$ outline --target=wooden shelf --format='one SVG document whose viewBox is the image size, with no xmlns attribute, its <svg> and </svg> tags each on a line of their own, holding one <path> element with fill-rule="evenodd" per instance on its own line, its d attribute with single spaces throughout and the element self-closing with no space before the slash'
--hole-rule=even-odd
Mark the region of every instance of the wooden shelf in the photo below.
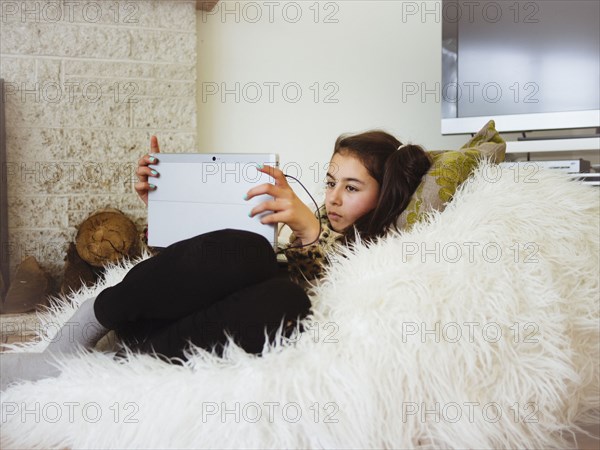
<svg viewBox="0 0 600 450">
<path fill-rule="evenodd" d="M 213 10 L 219 0 L 196 0 L 196 10 L 205 11 L 209 12 Z"/>
<path fill-rule="evenodd" d="M 571 139 L 558 139 L 542 140 L 520 141 L 511 141 L 507 142 L 507 153 L 544 152 L 569 151 L 596 151 L 600 150 L 600 138 L 575 138 Z"/>
</svg>

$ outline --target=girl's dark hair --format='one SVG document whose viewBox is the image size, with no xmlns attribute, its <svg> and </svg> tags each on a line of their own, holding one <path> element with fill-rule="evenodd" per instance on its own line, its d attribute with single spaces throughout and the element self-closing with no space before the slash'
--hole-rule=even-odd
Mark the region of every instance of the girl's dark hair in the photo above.
<svg viewBox="0 0 600 450">
<path fill-rule="evenodd" d="M 421 146 L 409 144 L 404 146 L 401 142 L 391 135 L 383 131 L 374 130 L 354 135 L 342 135 L 336 140 L 333 155 L 338 153 L 344 156 L 351 156 L 357 158 L 366 168 L 368 172 L 379 184 L 380 188 L 379 197 L 375 208 L 360 218 L 345 232 L 346 243 L 356 240 L 356 231 L 363 240 L 372 240 L 379 236 L 383 236 L 392 227 L 399 231 L 396 225 L 397 218 L 408 205 L 414 192 L 431 166 L 432 162 L 426 151 Z"/>
</svg>

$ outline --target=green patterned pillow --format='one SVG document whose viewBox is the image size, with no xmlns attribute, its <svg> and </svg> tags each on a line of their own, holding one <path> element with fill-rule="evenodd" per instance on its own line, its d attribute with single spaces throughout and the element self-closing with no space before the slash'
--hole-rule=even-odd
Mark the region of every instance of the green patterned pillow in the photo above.
<svg viewBox="0 0 600 450">
<path fill-rule="evenodd" d="M 408 230 L 426 214 L 434 210 L 443 211 L 446 205 L 452 198 L 457 189 L 470 175 L 477 166 L 482 157 L 489 157 L 492 162 L 499 163 L 504 161 L 506 148 L 506 143 L 496 130 L 494 121 L 490 120 L 482 129 L 457 151 L 429 151 L 432 161 L 432 165 L 413 195 L 407 207 L 399 216 L 396 223 L 398 228 L 402 230 Z"/>
</svg>

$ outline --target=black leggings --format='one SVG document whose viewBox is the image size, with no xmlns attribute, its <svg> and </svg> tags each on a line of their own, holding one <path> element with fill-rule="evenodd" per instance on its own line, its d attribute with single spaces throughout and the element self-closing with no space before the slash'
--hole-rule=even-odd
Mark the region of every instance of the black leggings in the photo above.
<svg viewBox="0 0 600 450">
<path fill-rule="evenodd" d="M 200 235 L 172 244 L 153 256 L 135 265 L 117 285 L 105 289 L 97 297 L 94 308 L 97 319 L 106 328 L 116 330 L 119 337 L 131 348 L 138 351 L 185 359 L 184 350 L 189 342 L 208 350 L 214 349 L 220 353 L 229 333 L 246 352 L 260 354 L 265 343 L 265 331 L 270 339 L 282 322 L 286 325 L 306 316 L 311 308 L 309 298 L 302 288 L 287 278 L 280 277 L 275 253 L 269 241 L 259 234 L 241 230 L 226 229 Z"/>
</svg>

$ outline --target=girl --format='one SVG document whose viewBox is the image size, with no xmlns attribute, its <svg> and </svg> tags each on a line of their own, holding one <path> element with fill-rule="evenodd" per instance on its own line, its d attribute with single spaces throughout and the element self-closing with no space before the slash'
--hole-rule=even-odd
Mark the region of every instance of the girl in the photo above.
<svg viewBox="0 0 600 450">
<path fill-rule="evenodd" d="M 78 347 L 93 348 L 100 338 L 113 328 L 128 348 L 169 358 L 169 362 L 180 362 L 186 358 L 185 349 L 190 342 L 205 349 L 221 352 L 229 334 L 246 352 L 258 354 L 284 322 L 284 334 L 310 312 L 310 302 L 305 290 L 322 275 L 327 253 L 336 245 L 349 245 L 359 237 L 368 242 L 385 235 L 395 224 L 396 218 L 405 208 L 432 162 L 420 146 L 402 144 L 396 138 L 382 131 L 372 131 L 360 134 L 340 136 L 336 141 L 326 178 L 325 203 L 319 208 L 317 217 L 294 193 L 281 170 L 268 166 L 257 169 L 268 174 L 276 181 L 251 188 L 246 199 L 266 193 L 275 199 L 263 202 L 250 211 L 251 216 L 267 211 L 273 212 L 262 218 L 261 223 L 286 223 L 292 230 L 289 245 L 277 248 L 288 258 L 289 277 L 277 277 L 276 253 L 265 238 L 257 234 L 240 230 L 226 229 L 200 235 L 173 244 L 132 268 L 119 284 L 105 289 L 96 297 L 85 300 L 62 330 L 43 353 L 10 353 L 1 355 L 1 390 L 12 380 L 25 379 L 33 380 L 56 375 L 60 372 L 50 361 L 61 353 L 75 352 Z M 151 139 L 151 155 L 145 155 L 138 161 L 136 191 L 144 203 L 148 204 L 148 191 L 156 188 L 148 181 L 161 175 L 147 166 L 161 161 L 157 138 Z"/>
</svg>

